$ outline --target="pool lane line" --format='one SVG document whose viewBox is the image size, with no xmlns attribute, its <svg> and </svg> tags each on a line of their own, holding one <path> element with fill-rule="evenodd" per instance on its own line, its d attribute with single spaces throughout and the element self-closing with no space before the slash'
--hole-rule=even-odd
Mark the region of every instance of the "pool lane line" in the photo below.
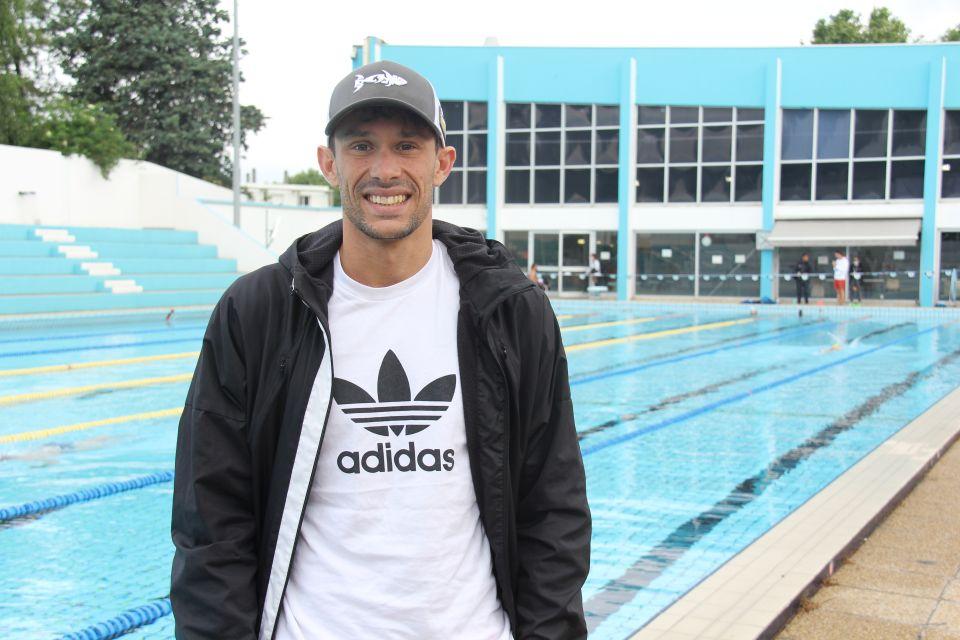
<svg viewBox="0 0 960 640">
<path fill-rule="evenodd" d="M 623 423 L 633 421 L 644 415 L 660 411 L 674 404 L 711 393 L 726 386 L 747 380 L 766 373 L 787 367 L 788 363 L 783 363 L 749 371 L 745 373 L 690 391 L 665 398 L 637 412 L 622 415 L 599 424 L 577 432 L 577 440 L 581 441 L 586 438 Z"/>
<path fill-rule="evenodd" d="M 181 415 L 182 407 L 166 409 L 126 415 L 36 430 L 5 435 L 0 435 L 0 444 L 4 444 L 37 440 L 63 434 L 106 426 L 136 421 L 143 421 Z"/>
<path fill-rule="evenodd" d="M 631 361 L 636 364 L 624 367 L 625 363 L 620 363 L 616 365 L 573 376 L 569 382 L 572 386 L 632 373 L 656 366 L 693 359 L 720 352 L 775 340 L 787 334 L 802 335 L 836 323 L 819 319 L 811 322 L 801 322 L 799 326 L 786 326 L 729 337 L 703 345 L 697 345 L 673 351 L 670 356 L 659 354 Z M 781 334 L 762 338 L 755 338 L 755 336 L 771 334 Z M 738 344 L 721 347 L 716 346 L 738 341 Z M 681 356 L 677 354 L 689 354 L 689 352 L 697 352 L 689 355 Z"/>
<path fill-rule="evenodd" d="M 0 396 L 0 407 L 78 395 L 105 390 L 118 390 L 138 388 L 189 381 L 194 373 L 184 373 L 172 375 L 131 380 L 117 381 L 70 387 L 59 388 L 42 391 Z"/>
<path fill-rule="evenodd" d="M 956 320 L 929 328 L 846 356 L 835 361 L 816 366 L 737 394 L 732 395 L 683 413 L 671 418 L 640 428 L 617 437 L 581 449 L 584 457 L 636 438 L 711 412 L 722 407 L 757 395 L 847 363 L 884 349 L 935 331 L 948 324 L 953 324 Z"/>
<path fill-rule="evenodd" d="M 37 350 L 18 352 L 0 353 L 0 358 L 16 357 L 85 351 L 93 350 L 116 349 L 131 347 L 135 347 L 188 342 L 200 342 L 202 335 L 190 338 L 185 338 L 166 340 L 161 340 L 134 342 L 127 342 L 104 345 L 95 345 L 80 347 Z"/>
<path fill-rule="evenodd" d="M 848 338 L 838 342 L 820 351 L 821 354 L 840 350 L 847 346 L 856 344 L 865 339 L 879 335 L 882 335 L 903 327 L 917 324 L 913 322 L 901 322 L 869 332 L 866 334 L 852 338 Z"/>
<path fill-rule="evenodd" d="M 774 459 L 762 470 L 742 480 L 724 497 L 705 510 L 680 525 L 626 569 L 619 578 L 611 579 L 584 603 L 584 608 L 592 614 L 587 618 L 589 631 L 593 631 L 608 617 L 630 602 L 640 590 L 647 587 L 722 522 L 760 497 L 767 489 L 818 451 L 832 445 L 838 437 L 878 411 L 886 403 L 901 396 L 942 367 L 960 357 L 959 349 L 942 357 L 935 362 L 909 374 L 900 381 L 889 384 L 795 447 Z"/>
<path fill-rule="evenodd" d="M 169 595 L 150 603 L 126 611 L 113 618 L 86 628 L 80 631 L 61 636 L 58 640 L 112 640 L 144 626 L 149 625 L 172 613 L 172 607 Z"/>
<path fill-rule="evenodd" d="M 102 332 L 81 334 L 53 335 L 30 338 L 13 338 L 0 340 L 0 344 L 35 342 L 46 342 L 60 340 L 78 339 L 96 337 L 110 337 L 118 335 L 135 335 L 170 332 L 176 332 L 202 330 L 206 329 L 206 324 L 194 324 L 196 325 L 176 326 L 172 325 L 159 328 L 132 330 L 119 330 L 108 332 Z"/>
<path fill-rule="evenodd" d="M 197 358 L 200 352 L 196 351 L 187 352 L 109 360 L 85 362 L 40 366 L 17 369 L 0 370 L 0 378 L 7 377 L 71 371 L 92 368 L 120 366 L 170 360 L 193 358 Z"/>
<path fill-rule="evenodd" d="M 560 328 L 562 332 L 570 332 L 618 326 L 647 323 L 659 320 L 671 318 L 683 317 L 683 314 L 666 314 L 661 316 L 647 316 L 622 320 L 609 321 L 593 323 L 564 326 Z"/>
<path fill-rule="evenodd" d="M 657 339 L 672 336 L 717 329 L 751 323 L 756 321 L 756 317 L 701 324 L 697 324 L 681 327 L 636 334 L 627 336 L 573 344 L 564 348 L 567 353 L 633 342 Z"/>
<path fill-rule="evenodd" d="M 157 484 L 173 481 L 174 472 L 169 470 L 133 478 L 125 481 L 105 483 L 70 493 L 3 508 L 0 508 L 0 525 L 8 524 L 15 519 L 38 515 L 74 504 L 82 503 Z"/>
</svg>

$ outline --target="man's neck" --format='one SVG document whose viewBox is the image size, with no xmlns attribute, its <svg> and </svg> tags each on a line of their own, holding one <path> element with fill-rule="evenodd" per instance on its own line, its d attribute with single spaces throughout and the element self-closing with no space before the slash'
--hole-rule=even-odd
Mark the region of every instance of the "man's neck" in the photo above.
<svg viewBox="0 0 960 640">
<path fill-rule="evenodd" d="M 353 280 L 369 287 L 387 287 L 403 281 L 414 275 L 424 267 L 431 257 L 433 249 L 431 220 L 427 218 L 414 233 L 400 240 L 378 240 L 368 237 L 347 220 L 343 222 L 343 242 L 340 249 L 340 259 L 343 270 Z"/>
</svg>

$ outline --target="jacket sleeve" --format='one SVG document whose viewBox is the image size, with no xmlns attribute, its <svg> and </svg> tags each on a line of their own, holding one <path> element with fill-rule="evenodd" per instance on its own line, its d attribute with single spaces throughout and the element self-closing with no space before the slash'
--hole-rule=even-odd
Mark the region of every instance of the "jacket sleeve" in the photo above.
<svg viewBox="0 0 960 640">
<path fill-rule="evenodd" d="M 256 583 L 255 525 L 251 507 L 251 472 L 245 408 L 244 362 L 239 322 L 232 300 L 227 293 L 215 309 L 203 340 L 202 348 L 180 422 L 176 455 L 172 519 L 172 538 L 175 546 L 170 595 L 178 639 L 220 639 L 243 640 L 256 638 L 258 607 Z"/>
<path fill-rule="evenodd" d="M 584 467 L 576 434 L 565 355 L 557 322 L 546 296 L 540 294 L 539 324 L 532 326 L 541 337 L 533 416 L 521 473 L 517 517 L 519 569 L 517 592 L 518 640 L 568 640 L 586 638 L 587 633 L 582 604 L 581 590 L 589 569 L 591 518 L 587 502 Z"/>
</svg>

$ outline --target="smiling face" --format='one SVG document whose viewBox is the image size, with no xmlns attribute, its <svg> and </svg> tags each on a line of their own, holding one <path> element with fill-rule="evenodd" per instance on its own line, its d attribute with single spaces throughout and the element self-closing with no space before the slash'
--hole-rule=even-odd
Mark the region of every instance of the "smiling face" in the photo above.
<svg viewBox="0 0 960 640">
<path fill-rule="evenodd" d="M 344 217 L 366 237 L 380 241 L 398 241 L 413 234 L 431 214 L 434 188 L 446 180 L 455 159 L 455 150 L 451 147 L 440 147 L 431 129 L 417 117 L 403 110 L 378 107 L 357 109 L 338 126 L 333 141 L 335 149 L 321 146 L 317 153 L 321 169 L 333 187 L 340 189 Z"/>
</svg>

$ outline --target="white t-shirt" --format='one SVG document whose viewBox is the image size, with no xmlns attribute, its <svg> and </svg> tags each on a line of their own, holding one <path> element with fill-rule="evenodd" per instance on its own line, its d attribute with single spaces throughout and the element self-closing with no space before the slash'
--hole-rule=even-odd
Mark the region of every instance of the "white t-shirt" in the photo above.
<svg viewBox="0 0 960 640">
<path fill-rule="evenodd" d="M 459 282 L 444 246 L 435 240 L 432 256 L 419 272 L 395 286 L 370 288 L 347 277 L 337 255 L 329 316 L 334 372 L 333 401 L 279 619 L 277 637 L 281 640 L 340 640 L 362 638 L 385 640 L 511 640 L 510 624 L 497 596 L 489 545 L 481 523 L 468 458 L 457 352 L 456 328 L 459 305 Z"/>
<path fill-rule="evenodd" d="M 849 270 L 849 262 L 848 258 L 844 256 L 835 260 L 834 267 L 834 281 L 846 281 Z"/>
</svg>

